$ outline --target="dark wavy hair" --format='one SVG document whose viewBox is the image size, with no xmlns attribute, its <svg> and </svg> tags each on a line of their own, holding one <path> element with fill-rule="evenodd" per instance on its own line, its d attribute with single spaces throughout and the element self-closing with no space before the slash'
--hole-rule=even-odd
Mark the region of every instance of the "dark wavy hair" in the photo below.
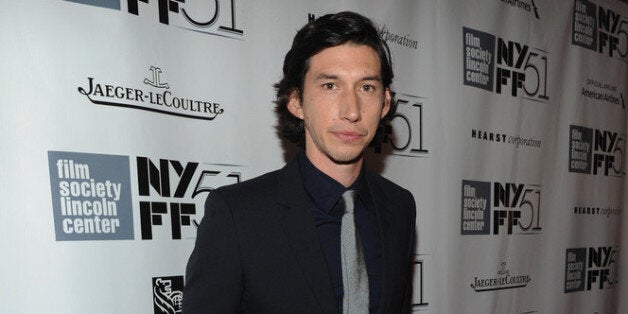
<svg viewBox="0 0 628 314">
<path fill-rule="evenodd" d="M 385 41 L 381 39 L 375 26 L 368 18 L 356 13 L 347 11 L 334 14 L 328 14 L 309 22 L 298 31 L 293 41 L 292 47 L 285 56 L 283 67 L 283 78 L 275 85 L 276 93 L 275 110 L 279 119 L 279 129 L 287 139 L 302 146 L 305 140 L 304 122 L 291 114 L 287 108 L 292 93 L 296 91 L 301 100 L 305 76 L 309 68 L 309 62 L 310 58 L 324 49 L 349 43 L 369 46 L 377 52 L 380 63 L 380 73 L 384 90 L 390 87 L 394 75 L 392 65 L 389 48 Z M 382 120 L 373 142 L 381 141 L 384 131 Z M 391 102 L 391 109 L 386 117 L 390 117 L 395 111 Z"/>
</svg>

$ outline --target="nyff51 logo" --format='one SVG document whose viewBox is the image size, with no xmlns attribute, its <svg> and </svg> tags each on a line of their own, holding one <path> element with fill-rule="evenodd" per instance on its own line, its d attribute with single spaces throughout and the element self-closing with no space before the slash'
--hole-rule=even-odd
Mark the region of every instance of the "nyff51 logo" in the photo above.
<svg viewBox="0 0 628 314">
<path fill-rule="evenodd" d="M 605 8 L 587 0 L 576 0 L 574 6 L 572 40 L 572 44 L 577 45 L 607 55 L 612 58 L 617 58 L 628 62 L 628 18 L 622 16 L 613 10 Z"/>
<path fill-rule="evenodd" d="M 413 273 L 412 308 L 412 312 L 421 311 L 427 310 L 429 304 L 426 300 L 426 289 L 424 284 L 425 274 L 425 263 L 424 258 L 427 256 L 424 254 L 419 254 L 414 256 L 413 263 L 414 270 Z"/>
<path fill-rule="evenodd" d="M 384 149 L 389 150 L 391 154 L 400 156 L 413 157 L 428 157 L 428 151 L 425 146 L 424 125 L 424 116 L 425 98 L 406 94 L 395 93 L 394 98 L 394 102 L 395 112 L 387 120 L 384 126 L 384 136 L 381 140 L 381 142 L 373 143 L 376 152 L 379 153 Z"/>
<path fill-rule="evenodd" d="M 548 53 L 541 49 L 517 42 L 504 39 L 485 32 L 463 27 L 463 62 L 464 66 L 463 77 L 464 85 L 471 86 L 494 92 L 498 94 L 507 93 L 514 97 L 520 97 L 534 101 L 549 102 L 547 82 L 547 67 Z"/>
<path fill-rule="evenodd" d="M 201 221 L 192 219 L 198 214 L 202 214 L 206 197 L 214 189 L 224 185 L 240 182 L 241 178 L 239 166 L 211 165 L 194 162 L 183 163 L 177 160 L 160 159 L 152 160 L 146 157 L 137 157 L 137 170 L 141 227 L 141 236 L 144 240 L 153 239 L 156 233 L 162 234 L 161 237 L 168 237 L 172 239 L 192 238 L 196 237 L 196 228 Z M 170 227 L 165 226 L 164 218 L 169 219 Z"/>
<path fill-rule="evenodd" d="M 594 129 L 580 126 L 570 125 L 569 164 L 569 172 L 619 177 L 625 176 L 624 161 L 625 143 L 625 136 L 613 131 Z"/>
<path fill-rule="evenodd" d="M 215 35 L 228 38 L 240 38 L 245 34 L 236 17 L 237 12 L 236 7 L 236 0 L 193 1 L 177 0 L 125 0 L 128 13 L 138 16 L 143 15 L 157 14 L 158 19 L 160 23 L 198 32 Z M 110 9 L 122 11 L 121 0 L 65 0 L 67 1 L 85 4 Z"/>
<path fill-rule="evenodd" d="M 566 250 L 565 283 L 564 292 L 568 293 L 572 292 L 596 289 L 608 289 L 613 288 L 618 281 L 618 264 L 615 259 L 618 258 L 618 246 L 605 246 L 606 247 L 571 248 Z"/>
<path fill-rule="evenodd" d="M 541 232 L 541 185 L 527 184 L 473 181 L 469 180 L 462 180 L 462 198 L 461 235 L 516 234 L 536 234 Z"/>
</svg>

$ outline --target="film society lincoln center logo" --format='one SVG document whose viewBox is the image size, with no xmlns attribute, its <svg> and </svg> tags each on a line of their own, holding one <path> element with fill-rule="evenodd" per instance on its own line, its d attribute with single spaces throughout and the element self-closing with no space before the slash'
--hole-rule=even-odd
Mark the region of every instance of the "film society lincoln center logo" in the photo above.
<svg viewBox="0 0 628 314">
<path fill-rule="evenodd" d="M 548 53 L 541 49 L 533 47 L 527 44 L 500 38 L 488 33 L 468 28 L 463 26 L 463 85 L 471 86 L 500 94 L 509 94 L 514 97 L 519 97 L 530 100 L 542 102 L 549 102 L 547 81 Z"/>
<path fill-rule="evenodd" d="M 55 225 L 56 241 L 95 240 L 117 240 L 134 239 L 129 171 L 129 160 L 127 156 L 123 156 L 53 151 L 49 151 L 48 154 L 53 213 Z"/>
<path fill-rule="evenodd" d="M 542 232 L 541 219 L 541 186 L 536 184 L 526 184 L 503 182 L 490 182 L 463 180 L 462 185 L 461 235 L 538 234 Z"/>
<path fill-rule="evenodd" d="M 193 97 L 186 95 L 180 95 L 173 91 L 171 84 L 164 80 L 164 73 L 160 67 L 151 66 L 147 75 L 142 82 L 143 86 L 138 87 L 138 84 L 119 84 L 107 82 L 103 82 L 93 77 L 88 77 L 87 82 L 85 87 L 79 87 L 78 92 L 83 95 L 93 104 L 141 110 L 187 118 L 206 120 L 210 121 L 223 114 L 224 110 L 221 104 L 215 101 Z"/>
</svg>

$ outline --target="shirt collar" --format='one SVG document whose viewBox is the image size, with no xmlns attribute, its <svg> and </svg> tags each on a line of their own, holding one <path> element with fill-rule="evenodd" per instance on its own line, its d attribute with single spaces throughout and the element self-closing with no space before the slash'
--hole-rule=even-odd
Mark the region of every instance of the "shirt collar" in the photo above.
<svg viewBox="0 0 628 314">
<path fill-rule="evenodd" d="M 315 206 L 324 212 L 329 213 L 345 191 L 350 190 L 354 190 L 358 191 L 357 195 L 364 201 L 369 202 L 370 196 L 364 176 L 365 169 L 364 164 L 358 177 L 350 187 L 346 188 L 341 184 L 315 167 L 302 150 L 297 156 L 297 160 L 301 171 L 303 184 L 306 191 L 309 195 Z"/>
</svg>

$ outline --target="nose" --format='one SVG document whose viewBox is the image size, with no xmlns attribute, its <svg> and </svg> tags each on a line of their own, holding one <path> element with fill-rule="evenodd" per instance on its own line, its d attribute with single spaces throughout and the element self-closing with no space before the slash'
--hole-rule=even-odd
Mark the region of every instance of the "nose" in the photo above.
<svg viewBox="0 0 628 314">
<path fill-rule="evenodd" d="M 355 91 L 349 91 L 345 93 L 343 100 L 342 118 L 350 122 L 358 122 L 361 118 L 360 105 L 360 101 L 358 96 Z"/>
</svg>

